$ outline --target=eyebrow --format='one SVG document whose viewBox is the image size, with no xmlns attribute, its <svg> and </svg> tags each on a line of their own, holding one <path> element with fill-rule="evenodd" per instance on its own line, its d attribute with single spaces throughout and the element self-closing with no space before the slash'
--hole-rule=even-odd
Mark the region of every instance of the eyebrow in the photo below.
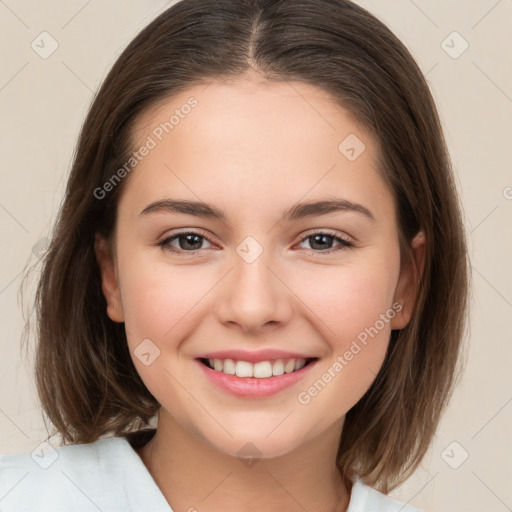
<svg viewBox="0 0 512 512">
<path fill-rule="evenodd" d="M 305 202 L 294 205 L 283 213 L 280 221 L 289 221 L 341 212 L 355 212 L 363 215 L 375 222 L 375 218 L 371 211 L 361 204 L 342 199 L 331 199 L 312 202 Z M 139 217 L 161 212 L 165 212 L 185 214 L 222 221 L 225 222 L 226 218 L 224 211 L 212 205 L 203 202 L 186 200 L 179 200 L 163 199 L 150 204 L 139 214 Z"/>
</svg>

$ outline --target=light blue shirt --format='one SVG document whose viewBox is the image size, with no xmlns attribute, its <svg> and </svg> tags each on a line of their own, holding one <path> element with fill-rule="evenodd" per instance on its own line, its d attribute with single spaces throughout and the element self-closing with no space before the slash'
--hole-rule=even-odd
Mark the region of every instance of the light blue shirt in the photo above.
<svg viewBox="0 0 512 512">
<path fill-rule="evenodd" d="M 0 456 L 0 512 L 173 512 L 170 506 L 140 457 L 125 437 L 111 437 L 87 444 L 66 445 L 37 452 L 12 454 Z M 360 478 L 356 478 L 353 483 L 350 502 L 347 512 L 420 512 L 418 509 L 393 499 L 364 484 Z M 194 503 L 191 503 L 189 511 L 194 511 Z"/>
</svg>

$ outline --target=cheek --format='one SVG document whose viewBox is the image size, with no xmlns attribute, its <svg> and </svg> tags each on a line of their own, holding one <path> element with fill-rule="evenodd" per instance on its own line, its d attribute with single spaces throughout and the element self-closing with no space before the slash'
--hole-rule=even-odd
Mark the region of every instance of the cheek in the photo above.
<svg viewBox="0 0 512 512">
<path fill-rule="evenodd" d="M 387 252 L 387 258 L 373 258 L 355 265 L 340 267 L 328 267 L 324 270 L 315 272 L 314 286 L 309 282 L 300 287 L 300 280 L 296 280 L 298 294 L 311 311 L 309 319 L 326 342 L 325 362 L 323 371 L 330 373 L 325 379 L 336 383 L 330 389 L 343 389 L 343 395 L 347 401 L 347 405 L 354 405 L 371 384 L 380 369 L 388 347 L 392 320 L 402 306 L 393 303 L 394 292 L 399 272 L 399 252 Z"/>
<path fill-rule="evenodd" d="M 121 291 L 125 316 L 125 326 L 133 344 L 137 338 L 174 339 L 179 339 L 185 328 L 194 319 L 196 310 L 200 309 L 200 300 L 212 286 L 207 286 L 208 280 L 204 277 L 204 272 L 200 272 L 197 267 L 174 266 L 141 260 L 139 265 L 136 260 L 132 260 L 124 271 Z"/>
<path fill-rule="evenodd" d="M 209 282 L 207 271 L 201 272 L 198 267 L 173 266 L 146 258 L 133 255 L 122 269 L 120 261 L 120 270 L 122 274 L 121 290 L 128 346 L 130 351 L 131 357 L 139 375 L 150 391 L 158 400 L 169 396 L 169 390 L 174 386 L 174 380 L 171 376 L 177 375 L 176 370 L 179 366 L 181 355 L 180 346 L 200 323 L 201 300 L 207 300 L 207 294 L 214 284 Z M 179 389 L 175 389 L 174 398 L 179 402 Z M 175 412 L 180 409 L 175 401 L 173 408 Z M 184 401 L 181 407 L 186 407 L 186 397 L 182 397 Z"/>
<path fill-rule="evenodd" d="M 387 263 L 376 258 L 366 264 L 350 265 L 336 267 L 332 266 L 317 270 L 315 274 L 314 282 L 296 279 L 296 289 L 300 297 L 316 316 L 315 325 L 323 326 L 322 331 L 327 339 L 331 341 L 332 348 L 342 348 L 353 338 L 366 328 L 373 326 L 380 316 L 391 308 L 398 275 L 398 260 L 394 261 L 392 257 Z"/>
<path fill-rule="evenodd" d="M 309 293 L 308 300 L 313 304 L 312 308 L 318 316 L 315 325 L 322 335 L 329 349 L 313 378 L 304 384 L 297 397 L 301 410 L 313 417 L 322 418 L 324 426 L 329 425 L 348 412 L 363 396 L 374 381 L 382 366 L 389 343 L 391 321 L 397 312 L 392 303 L 394 287 L 392 280 L 368 269 L 365 273 L 354 268 L 346 274 L 338 270 L 336 274 L 325 279 L 324 295 L 318 288 L 316 293 Z"/>
</svg>

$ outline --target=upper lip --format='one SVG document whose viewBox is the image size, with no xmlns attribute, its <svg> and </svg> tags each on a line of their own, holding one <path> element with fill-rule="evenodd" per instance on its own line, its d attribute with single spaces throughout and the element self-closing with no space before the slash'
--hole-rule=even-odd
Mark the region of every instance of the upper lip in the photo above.
<svg viewBox="0 0 512 512">
<path fill-rule="evenodd" d="M 197 356 L 198 359 L 202 358 L 211 359 L 217 359 L 221 360 L 230 359 L 238 361 L 245 361 L 253 363 L 281 359 L 308 359 L 317 358 L 315 356 L 273 349 L 265 349 L 257 351 L 233 350 L 227 350 L 215 352 L 204 353 Z"/>
</svg>

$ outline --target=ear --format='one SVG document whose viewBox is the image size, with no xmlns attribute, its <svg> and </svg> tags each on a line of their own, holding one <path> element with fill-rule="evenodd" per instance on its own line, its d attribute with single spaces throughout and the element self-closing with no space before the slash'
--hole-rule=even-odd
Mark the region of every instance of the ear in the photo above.
<svg viewBox="0 0 512 512">
<path fill-rule="evenodd" d="M 101 272 L 102 288 L 107 304 L 107 313 L 110 319 L 116 322 L 124 322 L 124 316 L 119 285 L 117 275 L 116 265 L 113 257 L 111 244 L 98 234 L 96 234 L 94 248 L 99 267 Z"/>
<path fill-rule="evenodd" d="M 420 280 L 423 273 L 425 261 L 425 249 L 426 245 L 424 231 L 419 231 L 414 238 L 411 243 L 413 259 L 407 266 L 401 268 L 399 278 L 395 292 L 394 303 L 398 302 L 402 305 L 402 309 L 394 317 L 391 322 L 391 329 L 402 329 L 407 326 L 411 318 Z"/>
</svg>

